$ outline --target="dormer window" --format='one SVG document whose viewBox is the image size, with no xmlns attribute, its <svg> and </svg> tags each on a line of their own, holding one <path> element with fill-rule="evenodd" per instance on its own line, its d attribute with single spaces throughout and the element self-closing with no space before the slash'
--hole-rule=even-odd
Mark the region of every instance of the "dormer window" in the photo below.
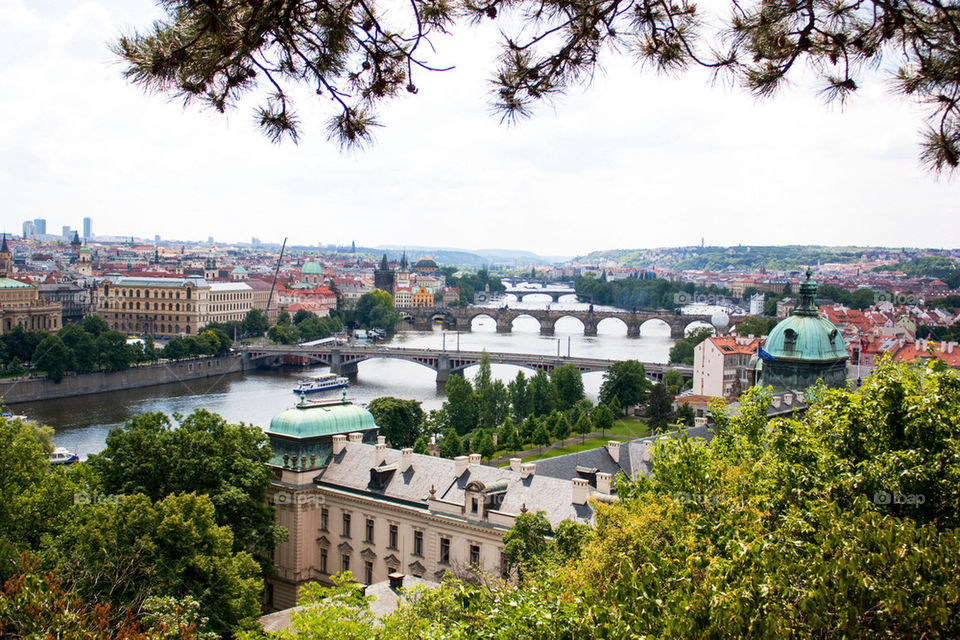
<svg viewBox="0 0 960 640">
<path fill-rule="evenodd" d="M 791 351 L 795 349 L 798 334 L 795 330 L 787 328 L 784 333 L 784 350 Z"/>
</svg>

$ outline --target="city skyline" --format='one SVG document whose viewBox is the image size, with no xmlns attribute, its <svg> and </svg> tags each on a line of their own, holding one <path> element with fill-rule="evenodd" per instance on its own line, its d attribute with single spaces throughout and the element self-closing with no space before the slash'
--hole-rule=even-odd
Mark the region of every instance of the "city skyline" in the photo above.
<svg viewBox="0 0 960 640">
<path fill-rule="evenodd" d="M 9 196 L 3 225 L 13 234 L 26 219 L 70 220 L 70 227 L 81 230 L 83 217 L 96 217 L 98 231 L 139 237 L 214 238 L 226 242 L 279 243 L 283 237 L 301 238 L 305 244 L 348 244 L 524 249 L 547 255 L 576 255 L 599 249 L 694 246 L 704 237 L 713 246 L 796 244 L 957 247 L 956 215 L 960 210 L 956 178 L 935 178 L 917 162 L 921 110 L 889 93 L 881 76 L 870 74 L 845 110 L 825 106 L 804 78 L 771 101 L 756 102 L 739 89 L 711 87 L 696 73 L 680 79 L 658 78 L 621 57 L 606 56 L 603 70 L 586 91 L 575 89 L 515 128 L 503 126 L 488 111 L 485 81 L 491 67 L 493 28 L 483 27 L 471 37 L 436 41 L 439 57 L 458 66 L 454 72 L 420 76 L 418 96 L 398 99 L 384 109 L 374 145 L 366 151 L 343 153 L 325 139 L 327 105 L 314 97 L 298 97 L 304 137 L 300 145 L 271 145 L 256 128 L 248 104 L 221 116 L 157 96 L 147 96 L 121 79 L 121 66 L 106 47 L 121 31 L 145 27 L 160 14 L 151 1 L 101 0 L 64 8 L 11 0 L 0 5 L 0 17 L 11 32 L 1 45 L 13 62 L 0 73 L 0 81 L 12 89 L 0 99 L 6 118 L 0 133 L 7 149 L 0 172 L 0 185 Z"/>
</svg>

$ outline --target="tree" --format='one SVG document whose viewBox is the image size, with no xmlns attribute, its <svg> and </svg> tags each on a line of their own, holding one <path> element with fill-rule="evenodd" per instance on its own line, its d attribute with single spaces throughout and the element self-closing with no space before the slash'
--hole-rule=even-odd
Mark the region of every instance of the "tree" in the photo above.
<svg viewBox="0 0 960 640">
<path fill-rule="evenodd" d="M 695 422 L 695 412 L 692 406 L 687 403 L 680 403 L 677 408 L 674 416 L 677 423 L 679 425 L 690 427 L 694 426 Z"/>
<path fill-rule="evenodd" d="M 530 398 L 530 404 L 533 416 L 545 416 L 550 414 L 556 408 L 557 404 L 556 392 L 554 387 L 550 382 L 548 375 L 541 368 L 532 378 L 528 386 L 528 391 Z"/>
<path fill-rule="evenodd" d="M 654 430 L 659 431 L 664 429 L 670 421 L 673 415 L 671 398 L 665 387 L 662 383 L 657 383 L 651 388 L 647 404 L 647 408 L 650 425 Z"/>
<path fill-rule="evenodd" d="M 253 308 L 248 311 L 242 323 L 242 332 L 248 334 L 263 335 L 269 328 L 269 321 L 265 312 L 261 309 Z"/>
<path fill-rule="evenodd" d="M 685 337 L 677 341 L 670 351 L 669 360 L 672 363 L 693 364 L 694 360 L 694 351 L 695 347 L 705 340 L 713 335 L 713 330 L 708 327 L 702 327 L 693 330 Z"/>
<path fill-rule="evenodd" d="M 481 432 L 474 440 L 472 447 L 475 452 L 480 454 L 485 459 L 492 459 L 496 453 L 496 449 L 490 432 L 486 430 L 481 430 Z"/>
<path fill-rule="evenodd" d="M 508 391 L 512 414 L 513 419 L 517 422 L 522 422 L 532 411 L 528 389 L 528 384 L 527 379 L 522 371 L 518 371 L 516 377 L 508 384 Z"/>
<path fill-rule="evenodd" d="M 674 369 L 667 370 L 663 377 L 663 383 L 670 394 L 675 395 L 681 392 L 686 384 L 685 380 L 680 372 Z"/>
<path fill-rule="evenodd" d="M 548 427 L 543 419 L 539 419 L 533 434 L 532 439 L 532 443 L 540 447 L 540 454 L 543 450 L 543 447 L 551 444 L 552 438 Z"/>
<path fill-rule="evenodd" d="M 935 170 L 951 170 L 960 164 L 960 81 L 951 72 L 960 66 L 960 43 L 954 3 L 892 3 L 882 0 L 837 7 L 821 0 L 811 5 L 752 6 L 728 12 L 730 17 L 707 16 L 693 1 L 670 5 L 640 0 L 624 4 L 578 2 L 548 18 L 536 12 L 536 4 L 439 3 L 411 4 L 408 15 L 389 15 L 358 1 L 345 5 L 265 4 L 252 11 L 245 3 L 201 4 L 178 2 L 165 5 L 167 16 L 145 32 L 121 36 L 113 51 L 124 60 L 126 78 L 146 89 L 206 104 L 221 113 L 255 90 L 260 92 L 255 118 L 270 140 L 298 139 L 299 121 L 292 99 L 298 84 L 330 99 L 337 111 L 328 124 L 329 135 L 343 147 L 367 143 L 377 123 L 375 105 L 404 93 L 416 94 L 415 71 L 436 70 L 421 42 L 452 29 L 460 12 L 472 21 L 501 19 L 505 43 L 492 79 L 495 110 L 509 121 L 530 115 L 532 105 L 593 77 L 601 51 L 627 41 L 641 43 L 634 50 L 641 60 L 662 73 L 676 72 L 698 64 L 739 82 L 757 96 L 773 95 L 799 61 L 817 72 L 826 98 L 843 102 L 858 89 L 857 73 L 895 51 L 902 61 L 893 86 L 927 106 L 930 125 L 924 132 L 922 160 Z M 702 24 L 723 23 L 705 37 Z"/>
<path fill-rule="evenodd" d="M 446 384 L 447 401 L 443 404 L 448 426 L 452 427 L 457 433 L 463 435 L 475 429 L 478 424 L 478 415 L 475 395 L 471 383 L 462 376 L 452 374 Z"/>
<path fill-rule="evenodd" d="M 270 327 L 267 333 L 269 339 L 274 342 L 282 344 L 294 344 L 298 342 L 299 338 L 299 333 L 296 327 L 288 324 L 280 324 Z"/>
<path fill-rule="evenodd" d="M 549 538 L 554 533 L 544 511 L 539 511 L 535 513 L 522 513 L 515 518 L 513 526 L 503 535 L 504 552 L 511 564 L 517 568 L 522 580 L 538 565 L 548 561 L 551 550 Z"/>
<path fill-rule="evenodd" d="M 510 452 L 518 450 L 512 448 L 513 445 L 518 438 L 517 429 L 512 419 L 508 416 L 500 427 L 497 432 L 497 437 L 500 448 Z"/>
<path fill-rule="evenodd" d="M 45 371 L 48 378 L 56 382 L 60 382 L 64 376 L 65 372 L 72 366 L 70 350 L 58 336 L 52 335 L 43 339 L 37 346 L 32 359 L 35 368 Z"/>
<path fill-rule="evenodd" d="M 401 399 L 387 396 L 377 398 L 371 401 L 367 407 L 374 418 L 380 432 L 394 448 L 404 448 L 412 446 L 423 432 L 425 415 L 419 401 Z"/>
<path fill-rule="evenodd" d="M 181 420 L 176 429 L 164 413 L 146 413 L 128 420 L 124 427 L 112 430 L 106 440 L 106 448 L 99 454 L 90 457 L 89 464 L 100 474 L 103 491 L 108 494 L 144 494 L 155 501 L 172 494 L 194 492 L 208 496 L 216 509 L 217 524 L 231 527 L 236 550 L 250 551 L 265 569 L 269 567 L 275 538 L 283 532 L 274 525 L 273 508 L 267 504 L 266 493 L 270 480 L 266 465 L 272 454 L 266 437 L 261 429 L 252 425 L 227 423 L 220 415 L 199 409 Z"/>
<path fill-rule="evenodd" d="M 451 459 L 464 454 L 464 450 L 462 441 L 456 430 L 451 427 L 445 431 L 439 443 L 439 453 L 441 457 L 447 458 Z"/>
<path fill-rule="evenodd" d="M 414 443 L 413 448 L 413 452 L 417 454 L 428 455 L 430 454 L 429 447 L 430 440 L 426 434 L 421 434 Z"/>
<path fill-rule="evenodd" d="M 84 331 L 96 338 L 101 334 L 109 330 L 109 326 L 104 319 L 96 315 L 88 315 L 83 318 L 82 325 Z"/>
<path fill-rule="evenodd" d="M 566 438 L 570 434 L 571 426 L 568 420 L 564 414 L 558 411 L 554 411 L 551 415 L 550 420 L 551 433 L 553 438 L 561 441 L 561 446 L 563 446 Z"/>
<path fill-rule="evenodd" d="M 354 318 L 362 327 L 371 328 L 377 328 L 387 331 L 392 331 L 400 316 L 395 310 L 393 298 L 388 292 L 374 288 L 372 292 L 364 294 L 358 299 L 354 311 Z"/>
<path fill-rule="evenodd" d="M 587 435 L 593 432 L 595 427 L 590 415 L 583 412 L 574 426 L 575 432 L 581 436 L 581 442 L 584 442 Z"/>
<path fill-rule="evenodd" d="M 549 375 L 551 383 L 554 388 L 557 401 L 557 408 L 566 412 L 584 397 L 583 381 L 581 371 L 573 364 L 563 364 L 552 369 Z"/>
<path fill-rule="evenodd" d="M 736 335 L 745 337 L 751 335 L 756 337 L 767 336 L 777 323 L 777 319 L 760 316 L 745 316 L 735 328 Z"/>
<path fill-rule="evenodd" d="M 614 363 L 605 373 L 601 387 L 599 397 L 601 403 L 608 404 L 615 398 L 620 407 L 643 404 L 649 382 L 646 378 L 644 366 L 636 360 L 627 360 Z"/>
<path fill-rule="evenodd" d="M 604 432 L 612 427 L 615 421 L 616 417 L 610 407 L 604 404 L 599 404 L 590 415 L 594 427 Z"/>
<path fill-rule="evenodd" d="M 109 330 L 99 334 L 96 340 L 95 345 L 97 352 L 99 365 L 106 373 L 128 369 L 133 359 L 131 350 L 126 343 L 126 336 L 118 331 Z"/>
</svg>

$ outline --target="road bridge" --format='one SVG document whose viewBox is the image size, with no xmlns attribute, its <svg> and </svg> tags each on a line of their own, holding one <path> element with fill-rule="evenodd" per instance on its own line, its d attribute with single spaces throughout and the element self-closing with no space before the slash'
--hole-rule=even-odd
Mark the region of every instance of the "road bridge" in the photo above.
<svg viewBox="0 0 960 640">
<path fill-rule="evenodd" d="M 437 372 L 437 383 L 445 383 L 451 374 L 460 374 L 468 367 L 480 363 L 483 352 L 390 347 L 373 345 L 334 345 L 316 346 L 294 345 L 242 345 L 238 349 L 251 364 L 259 366 L 281 366 L 285 356 L 295 356 L 322 365 L 330 366 L 331 372 L 354 377 L 358 373 L 357 364 L 362 361 L 380 358 L 405 360 L 418 363 Z M 553 368 L 565 364 L 574 364 L 582 372 L 603 371 L 619 360 L 502 352 L 487 352 L 492 364 L 509 364 L 529 369 L 549 371 Z M 660 381 L 667 370 L 676 369 L 686 378 L 692 377 L 692 367 L 683 365 L 665 365 L 661 363 L 643 363 L 648 377 L 655 381 Z"/>
<path fill-rule="evenodd" d="M 553 302 L 558 302 L 562 296 L 576 295 L 576 291 L 572 288 L 560 287 L 545 287 L 540 289 L 518 288 L 513 288 L 509 287 L 502 293 L 512 295 L 516 297 L 518 301 L 522 301 L 526 296 L 534 294 L 547 295 L 551 296 Z"/>
<path fill-rule="evenodd" d="M 711 324 L 711 315 L 682 315 L 668 310 L 652 311 L 591 311 L 518 309 L 465 306 L 461 307 L 401 307 L 397 309 L 401 319 L 414 329 L 428 331 L 434 323 L 440 323 L 450 330 L 470 331 L 474 318 L 485 316 L 494 319 L 498 333 L 510 333 L 515 320 L 521 316 L 532 317 L 540 323 L 540 335 L 554 335 L 556 322 L 562 318 L 569 317 L 576 318 L 583 324 L 585 336 L 597 336 L 599 323 L 608 318 L 618 319 L 626 325 L 628 336 L 639 337 L 641 325 L 654 320 L 663 322 L 669 326 L 671 338 L 678 339 L 683 337 L 689 326 L 697 322 Z M 739 321 L 741 317 L 730 317 L 731 326 Z"/>
</svg>

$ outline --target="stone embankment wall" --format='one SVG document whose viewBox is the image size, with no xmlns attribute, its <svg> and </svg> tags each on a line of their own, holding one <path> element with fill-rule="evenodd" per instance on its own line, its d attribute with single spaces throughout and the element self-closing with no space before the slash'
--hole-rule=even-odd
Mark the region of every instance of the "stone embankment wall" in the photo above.
<svg viewBox="0 0 960 640">
<path fill-rule="evenodd" d="M 209 356 L 174 362 L 168 362 L 136 366 L 120 372 L 80 374 L 68 374 L 58 383 L 45 378 L 33 377 L 8 380 L 0 382 L 0 402 L 10 404 L 76 396 L 128 389 L 210 377 L 239 372 L 254 368 L 240 353 L 223 356 Z"/>
</svg>

